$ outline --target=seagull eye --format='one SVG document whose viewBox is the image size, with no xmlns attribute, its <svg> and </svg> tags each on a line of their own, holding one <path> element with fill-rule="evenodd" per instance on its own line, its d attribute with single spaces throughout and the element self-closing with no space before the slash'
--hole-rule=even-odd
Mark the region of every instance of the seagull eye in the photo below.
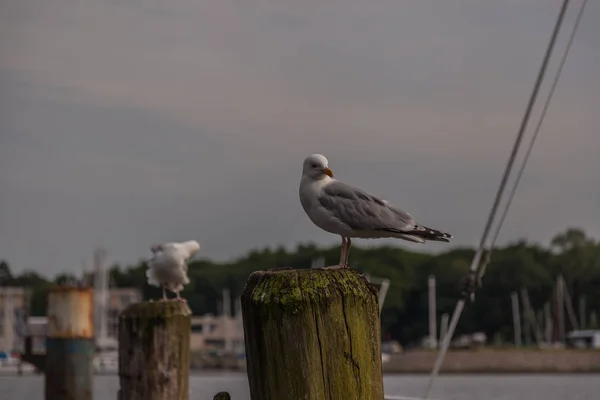
<svg viewBox="0 0 600 400">
<path fill-rule="evenodd" d="M 312 168 L 317 168 L 318 165 L 316 164 L 312 164 Z"/>
</svg>

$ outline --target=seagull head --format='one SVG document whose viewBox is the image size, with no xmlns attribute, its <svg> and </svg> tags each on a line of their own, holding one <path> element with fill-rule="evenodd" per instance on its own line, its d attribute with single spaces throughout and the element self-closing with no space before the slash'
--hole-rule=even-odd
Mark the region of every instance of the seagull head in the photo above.
<svg viewBox="0 0 600 400">
<path fill-rule="evenodd" d="M 180 244 L 187 252 L 190 258 L 196 253 L 200 250 L 200 246 L 198 242 L 194 240 L 190 240 Z"/>
<path fill-rule="evenodd" d="M 154 254 L 158 252 L 163 250 L 163 245 L 161 244 L 155 244 L 150 247 L 152 253 Z"/>
<path fill-rule="evenodd" d="M 303 176 L 307 176 L 314 180 L 319 180 L 328 177 L 330 178 L 333 177 L 333 173 L 328 166 L 328 161 L 326 157 L 320 154 L 314 154 L 305 158 L 303 165 Z"/>
</svg>

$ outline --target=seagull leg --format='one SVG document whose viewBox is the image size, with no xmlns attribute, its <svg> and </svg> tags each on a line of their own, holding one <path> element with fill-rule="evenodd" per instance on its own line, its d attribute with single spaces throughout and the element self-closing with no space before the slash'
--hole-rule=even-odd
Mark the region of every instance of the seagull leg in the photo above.
<svg viewBox="0 0 600 400">
<path fill-rule="evenodd" d="M 341 254 L 340 257 L 339 265 L 340 267 L 344 267 L 344 260 L 345 262 L 347 244 L 346 237 L 342 236 Z"/>
<path fill-rule="evenodd" d="M 164 286 L 162 286 L 163 297 L 161 301 L 167 301 L 167 299 L 166 290 Z"/>
<path fill-rule="evenodd" d="M 346 240 L 346 246 L 345 257 L 344 262 L 342 266 L 346 268 L 347 268 L 350 266 L 348 265 L 350 249 L 351 245 L 351 241 L 350 237 L 347 237 Z"/>
<path fill-rule="evenodd" d="M 180 292 L 176 292 L 176 298 L 175 300 L 183 303 L 187 303 L 187 300 L 183 298 L 180 296 Z"/>
<path fill-rule="evenodd" d="M 341 250 L 340 260 L 338 265 L 334 265 L 325 267 L 320 268 L 322 269 L 337 269 L 342 268 L 344 267 L 343 263 L 345 258 L 346 248 L 346 239 L 343 235 L 342 237 L 342 241 Z"/>
<path fill-rule="evenodd" d="M 339 265 L 334 265 L 326 267 L 320 268 L 323 269 L 337 269 L 344 268 L 344 261 L 346 258 L 347 246 L 346 237 L 342 236 L 342 240 L 341 251 L 340 260 L 338 264 Z"/>
</svg>

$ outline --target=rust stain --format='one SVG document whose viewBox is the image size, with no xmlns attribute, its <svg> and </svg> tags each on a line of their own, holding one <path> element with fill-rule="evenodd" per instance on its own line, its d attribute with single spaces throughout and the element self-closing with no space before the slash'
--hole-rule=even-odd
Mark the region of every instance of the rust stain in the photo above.
<svg viewBox="0 0 600 400">
<path fill-rule="evenodd" d="M 60 286 L 50 291 L 48 305 L 49 336 L 56 338 L 88 338 L 93 337 L 94 333 L 93 312 L 93 290 L 88 288 L 84 288 L 68 286 Z"/>
</svg>

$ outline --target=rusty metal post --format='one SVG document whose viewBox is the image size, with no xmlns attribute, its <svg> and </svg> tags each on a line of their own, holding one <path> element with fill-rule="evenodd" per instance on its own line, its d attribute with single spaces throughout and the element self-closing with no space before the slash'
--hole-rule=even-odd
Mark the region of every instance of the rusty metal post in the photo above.
<svg viewBox="0 0 600 400">
<path fill-rule="evenodd" d="M 94 335 L 93 322 L 93 290 L 88 288 L 81 288 L 61 286 L 52 290 L 49 294 L 47 311 L 48 321 L 48 334 L 46 342 L 45 395 L 45 400 L 92 400 L 92 391 L 94 346 L 93 339 Z"/>
</svg>

